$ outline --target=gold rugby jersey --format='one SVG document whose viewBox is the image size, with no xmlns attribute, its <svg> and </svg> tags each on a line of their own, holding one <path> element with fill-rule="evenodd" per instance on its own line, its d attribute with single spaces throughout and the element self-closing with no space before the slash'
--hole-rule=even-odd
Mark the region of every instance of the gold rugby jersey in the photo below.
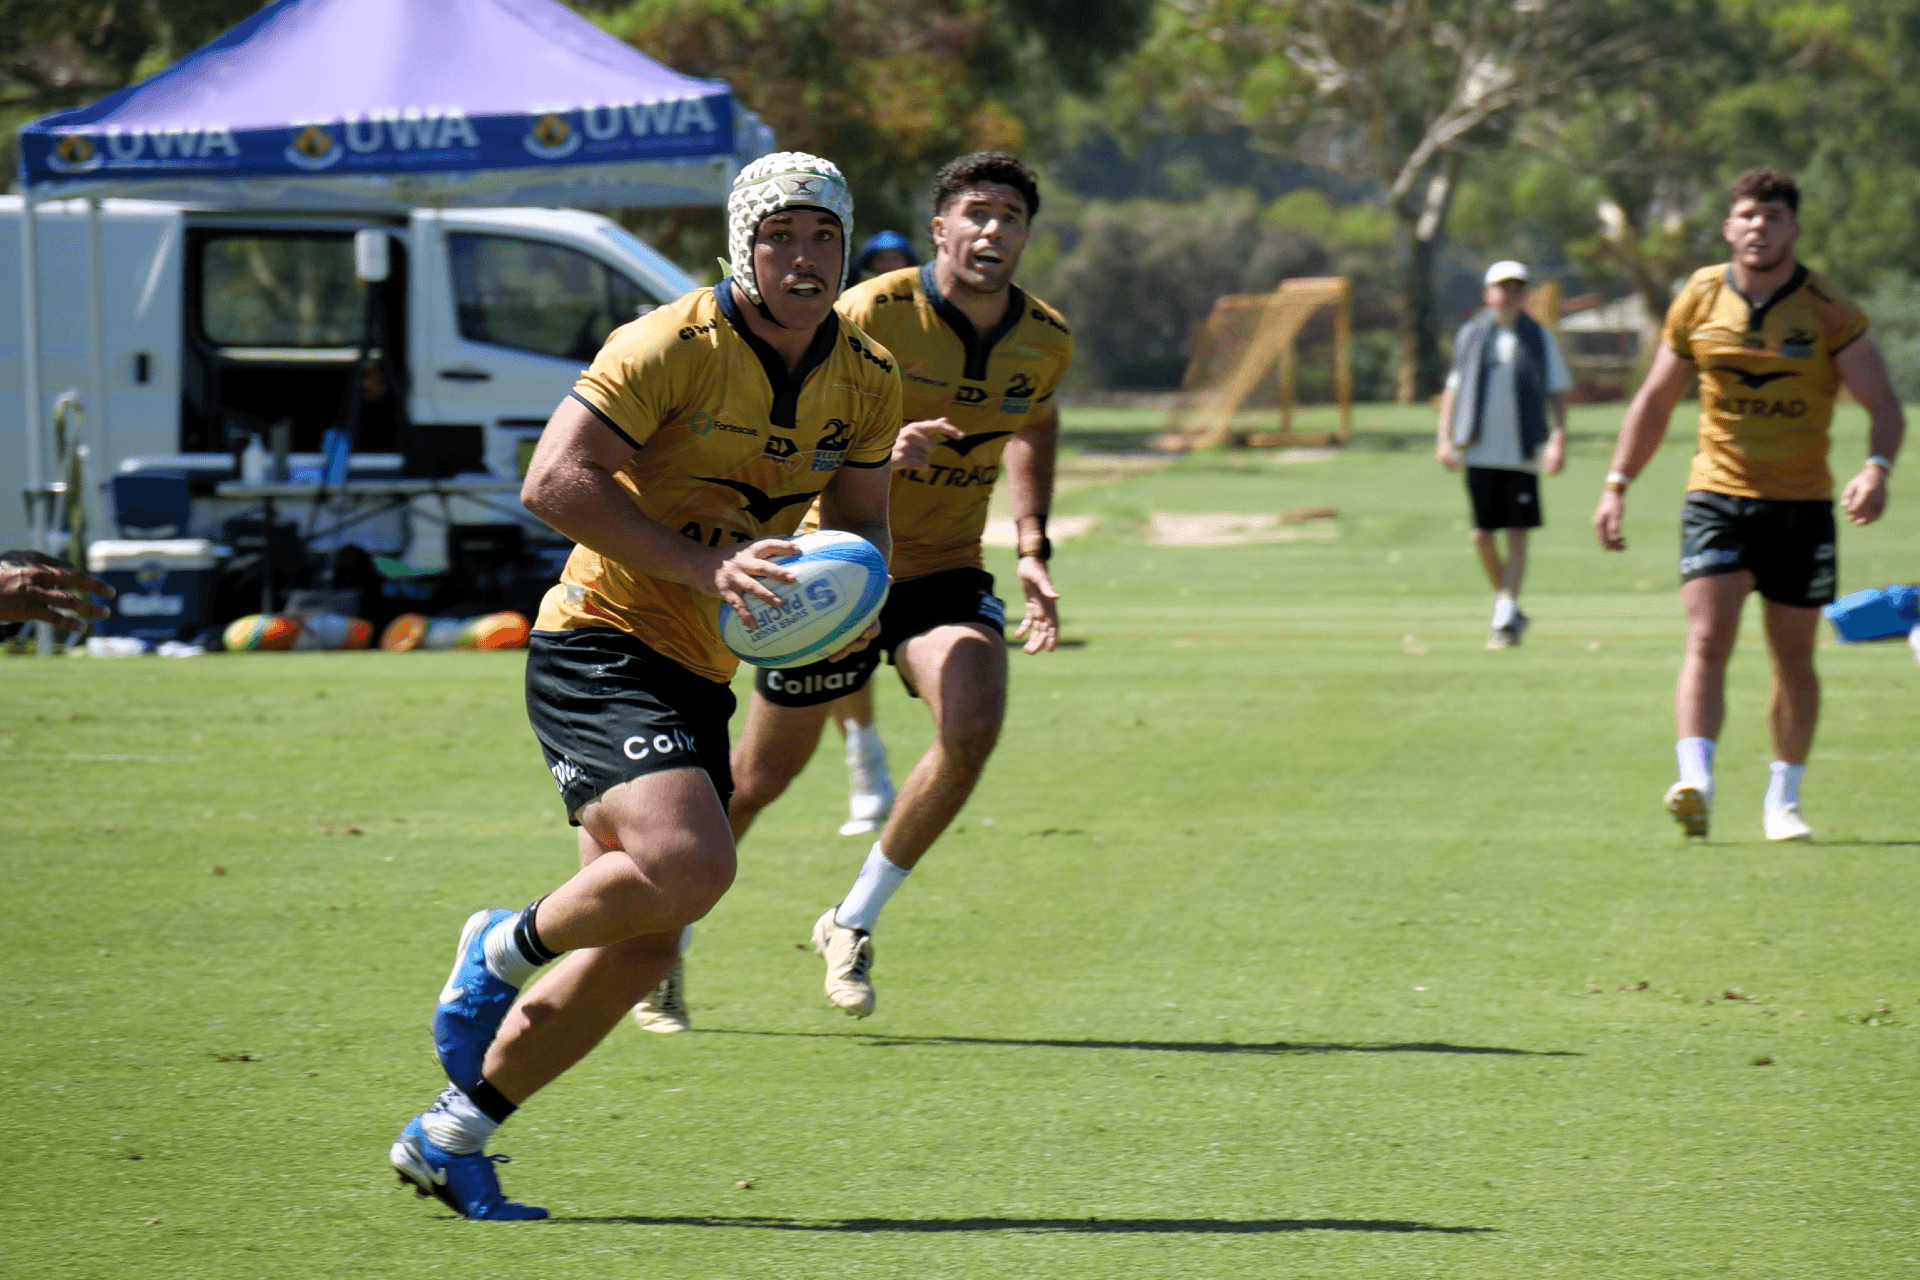
<svg viewBox="0 0 1920 1280">
<path fill-rule="evenodd" d="M 1669 308 L 1662 335 L 1668 347 L 1697 365 L 1701 400 L 1697 452 L 1690 469 L 1687 489 L 1774 500 L 1831 500 L 1833 483 L 1827 464 L 1832 409 L 1841 384 L 1833 357 L 1866 331 L 1866 315 L 1818 275 L 1801 266 L 1771 299 L 1755 306 L 1734 287 L 1730 267 L 1721 264 L 1696 271 Z"/>
<path fill-rule="evenodd" d="M 709 547 L 793 533 L 811 503 L 841 466 L 886 467 L 901 419 L 900 381 L 892 358 L 854 325 L 831 313 L 797 368 L 790 375 L 782 358 L 748 329 L 732 298 L 730 281 L 693 292 L 613 332 L 571 394 L 638 452 L 614 477 L 644 514 Z M 687 586 L 650 577 L 641 566 L 619 564 L 580 544 L 543 602 L 536 627 L 543 631 L 605 626 L 622 630 L 701 677 L 724 682 L 739 664 L 718 636 L 718 601 Z"/>
<path fill-rule="evenodd" d="M 890 520 L 894 543 L 891 570 L 898 581 L 953 568 L 982 565 L 980 546 L 990 495 L 1008 438 L 1045 412 L 1073 356 L 1073 341 L 1064 319 L 1049 305 L 1014 287 L 1005 319 L 991 332 L 979 334 L 965 315 L 941 294 L 930 263 L 885 274 L 850 289 L 837 306 L 843 314 L 894 355 L 903 379 L 903 423 L 945 417 L 967 434 L 959 440 L 941 440 L 923 468 L 895 470 L 890 497 Z"/>
</svg>

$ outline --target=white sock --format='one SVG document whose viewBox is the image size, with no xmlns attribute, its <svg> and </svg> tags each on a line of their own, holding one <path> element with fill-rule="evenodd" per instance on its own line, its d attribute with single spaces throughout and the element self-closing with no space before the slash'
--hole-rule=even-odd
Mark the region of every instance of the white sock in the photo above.
<svg viewBox="0 0 1920 1280">
<path fill-rule="evenodd" d="M 498 1128 L 499 1123 L 489 1118 L 458 1087 L 450 1086 L 439 1095 L 433 1106 L 422 1118 L 422 1125 L 431 1141 L 437 1146 L 454 1154 L 469 1154 L 480 1151 Z"/>
<path fill-rule="evenodd" d="M 1501 589 L 1496 595 L 1492 626 L 1498 628 L 1507 626 L 1512 623 L 1517 612 L 1517 601 L 1513 593 Z"/>
<path fill-rule="evenodd" d="M 524 987 L 528 981 L 543 965 L 526 957 L 515 940 L 515 930 L 519 919 L 518 914 L 504 918 L 494 925 L 485 936 L 483 944 L 487 968 L 497 978 L 517 988 Z"/>
<path fill-rule="evenodd" d="M 1692 737 L 1679 740 L 1676 747 L 1681 783 L 1695 788 L 1710 797 L 1714 786 L 1712 769 L 1716 745 L 1713 739 L 1702 737 Z"/>
<path fill-rule="evenodd" d="M 1776 809 L 1791 805 L 1798 805 L 1800 800 L 1800 787 L 1806 765 L 1790 765 L 1775 759 L 1770 764 L 1771 777 L 1764 801 L 1765 809 Z"/>
<path fill-rule="evenodd" d="M 871 780 L 887 781 L 887 754 L 876 724 L 861 725 L 850 719 L 843 722 L 846 741 L 846 759 L 849 769 L 855 776 L 856 790 L 860 789 L 859 784 L 864 781 L 871 785 Z"/>
<path fill-rule="evenodd" d="M 835 919 L 841 926 L 870 933 L 874 930 L 883 907 L 908 876 L 911 869 L 897 866 L 886 857 L 877 841 L 872 847 L 852 888 L 834 912 Z"/>
</svg>

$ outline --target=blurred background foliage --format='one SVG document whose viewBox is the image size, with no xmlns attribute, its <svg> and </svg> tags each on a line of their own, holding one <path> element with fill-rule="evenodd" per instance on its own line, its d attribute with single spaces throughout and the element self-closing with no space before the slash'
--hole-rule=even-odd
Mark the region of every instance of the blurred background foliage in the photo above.
<svg viewBox="0 0 1920 1280">
<path fill-rule="evenodd" d="M 1478 305 L 1480 269 L 1495 257 L 1518 256 L 1572 295 L 1637 296 L 1657 318 L 1679 278 L 1724 254 L 1718 236 L 1727 179 L 1756 163 L 1794 171 L 1804 187 L 1802 256 L 1866 305 L 1907 395 L 1920 397 L 1920 0 L 1503 0 L 569 0 L 597 23 L 679 71 L 722 78 L 775 129 L 781 147 L 814 150 L 839 162 L 855 186 L 862 236 L 891 225 L 926 246 L 926 179 L 948 157 L 980 146 L 1018 150 L 1043 171 L 1045 202 L 1022 278 L 1075 321 L 1083 387 L 1154 389 L 1176 385 L 1196 327 L 1220 293 L 1265 291 L 1286 275 L 1340 273 L 1355 279 L 1358 391 L 1368 398 L 1423 399 L 1443 372 L 1452 332 Z M 0 107 L 11 128 L 42 113 L 91 100 L 153 72 L 255 10 L 253 0 L 0 0 Z M 629 213 L 624 220 L 707 280 L 725 244 L 716 210 Z"/>
</svg>

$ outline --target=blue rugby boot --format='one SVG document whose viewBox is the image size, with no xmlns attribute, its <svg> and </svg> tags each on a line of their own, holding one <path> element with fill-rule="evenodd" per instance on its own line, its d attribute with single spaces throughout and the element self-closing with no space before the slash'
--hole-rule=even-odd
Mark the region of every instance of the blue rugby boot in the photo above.
<svg viewBox="0 0 1920 1280">
<path fill-rule="evenodd" d="M 451 1153 L 435 1145 L 425 1132 L 421 1117 L 414 1117 L 391 1147 L 390 1159 L 402 1186 L 411 1186 L 419 1197 L 433 1196 L 466 1219 L 496 1221 L 542 1220 L 550 1216 L 545 1208 L 507 1200 L 500 1189 L 494 1165 L 509 1162 L 511 1157 L 480 1152 L 463 1155 Z"/>
<path fill-rule="evenodd" d="M 470 1093 L 480 1081 L 484 1057 L 519 989 L 492 974 L 486 963 L 484 948 L 485 935 L 499 921 L 513 918 L 517 913 L 502 908 L 478 911 L 467 919 L 459 940 L 456 961 L 435 1009 L 432 1025 L 436 1053 L 449 1082 Z"/>
</svg>

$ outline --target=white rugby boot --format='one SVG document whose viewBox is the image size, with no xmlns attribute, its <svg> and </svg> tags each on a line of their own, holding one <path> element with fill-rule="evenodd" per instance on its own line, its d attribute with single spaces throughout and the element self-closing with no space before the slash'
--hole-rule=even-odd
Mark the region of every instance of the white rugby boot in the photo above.
<svg viewBox="0 0 1920 1280">
<path fill-rule="evenodd" d="M 1676 782 L 1667 791 L 1664 802 L 1667 810 L 1681 826 L 1685 835 L 1692 838 L 1704 838 L 1708 836 L 1711 801 L 1710 793 L 1683 782 Z"/>
<path fill-rule="evenodd" d="M 874 1011 L 876 998 L 871 976 L 874 953 L 870 935 L 865 931 L 841 926 L 835 918 L 835 908 L 829 908 L 816 922 L 812 936 L 813 947 L 826 961 L 824 991 L 829 1001 L 857 1019 L 868 1016 Z"/>
<path fill-rule="evenodd" d="M 1776 806 L 1764 806 L 1763 811 L 1763 828 L 1766 839 L 1773 842 L 1796 841 L 1810 841 L 1813 836 L 1812 828 L 1804 819 L 1797 803 Z"/>
<path fill-rule="evenodd" d="M 671 1034 L 686 1031 L 691 1027 L 685 996 L 685 961 L 683 957 L 676 961 L 666 977 L 632 1010 L 634 1021 L 643 1030 L 659 1034 Z"/>
</svg>

